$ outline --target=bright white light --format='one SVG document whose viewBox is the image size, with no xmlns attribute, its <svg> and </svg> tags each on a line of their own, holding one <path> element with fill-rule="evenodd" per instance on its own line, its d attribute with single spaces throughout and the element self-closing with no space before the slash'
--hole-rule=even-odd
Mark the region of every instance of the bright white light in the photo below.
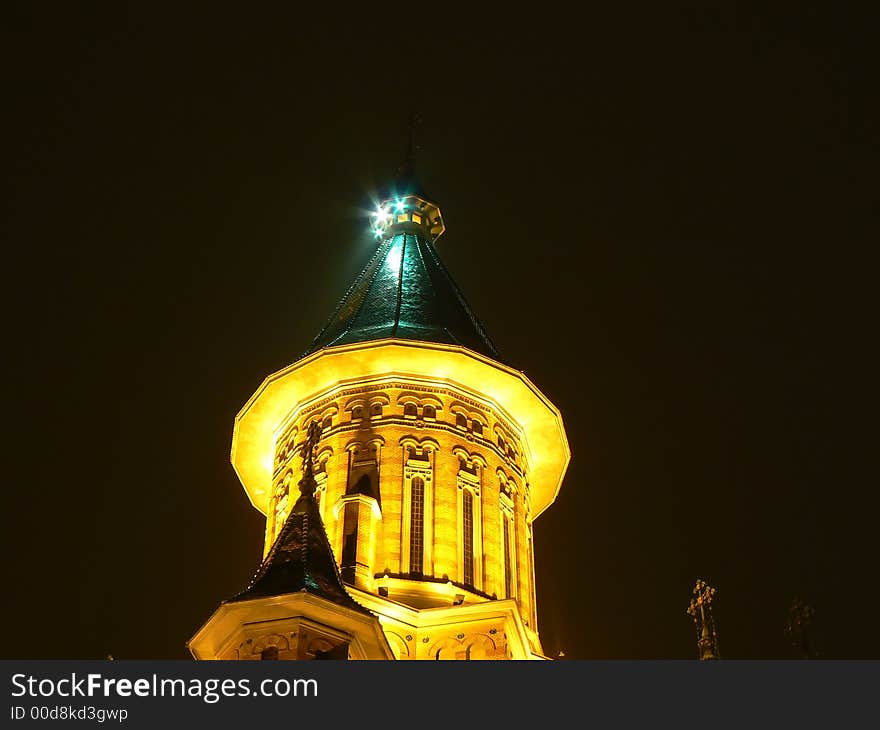
<svg viewBox="0 0 880 730">
<path fill-rule="evenodd" d="M 381 239 L 383 236 L 389 222 L 390 214 L 386 207 L 379 206 L 371 215 L 372 216 L 371 227 L 376 239 Z"/>
<path fill-rule="evenodd" d="M 393 276 L 397 276 L 400 270 L 402 254 L 403 254 L 403 247 L 402 242 L 398 242 L 394 247 L 394 250 L 389 253 L 385 260 L 385 264 L 388 270 Z"/>
<path fill-rule="evenodd" d="M 395 202 L 396 212 L 402 212 L 406 210 L 406 205 L 404 200 L 400 199 Z"/>
</svg>

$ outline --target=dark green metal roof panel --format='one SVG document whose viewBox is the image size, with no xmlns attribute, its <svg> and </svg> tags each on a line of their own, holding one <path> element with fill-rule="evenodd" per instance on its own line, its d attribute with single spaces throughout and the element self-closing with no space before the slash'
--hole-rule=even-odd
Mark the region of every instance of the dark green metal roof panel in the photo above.
<svg viewBox="0 0 880 730">
<path fill-rule="evenodd" d="M 334 314 L 304 356 L 328 346 L 356 343 L 393 337 L 411 340 L 461 345 L 498 360 L 496 349 L 438 256 L 433 244 L 425 237 L 416 233 L 399 232 L 385 240 L 344 297 Z"/>
</svg>

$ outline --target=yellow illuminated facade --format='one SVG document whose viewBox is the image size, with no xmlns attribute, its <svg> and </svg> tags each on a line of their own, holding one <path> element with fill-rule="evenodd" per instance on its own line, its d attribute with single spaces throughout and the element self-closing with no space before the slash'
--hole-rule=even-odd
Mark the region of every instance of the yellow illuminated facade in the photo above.
<svg viewBox="0 0 880 730">
<path fill-rule="evenodd" d="M 310 658 L 338 647 L 352 659 L 544 659 L 539 637 L 535 585 L 533 520 L 555 500 L 569 461 L 569 449 L 560 413 L 525 375 L 499 362 L 493 350 L 436 339 L 465 339 L 452 328 L 470 326 L 452 307 L 466 304 L 435 290 L 444 283 L 428 262 L 443 225 L 436 205 L 412 194 L 390 206 L 377 229 L 384 246 L 349 295 L 340 306 L 338 344 L 324 345 L 286 368 L 269 376 L 235 418 L 231 461 L 254 507 L 266 516 L 264 561 L 277 560 L 279 538 L 292 513 L 304 511 L 296 488 L 302 474 L 302 445 L 314 423 L 314 502 L 346 592 L 367 612 L 357 613 L 301 591 L 223 604 L 188 644 L 195 657 L 251 659 L 268 658 Z M 391 308 L 397 317 L 386 331 L 377 326 L 384 304 L 370 299 L 396 290 L 401 299 Z M 407 298 L 409 290 L 424 309 L 413 310 Z M 444 311 L 430 297 L 448 303 Z M 383 275 L 391 284 L 380 291 Z"/>
</svg>

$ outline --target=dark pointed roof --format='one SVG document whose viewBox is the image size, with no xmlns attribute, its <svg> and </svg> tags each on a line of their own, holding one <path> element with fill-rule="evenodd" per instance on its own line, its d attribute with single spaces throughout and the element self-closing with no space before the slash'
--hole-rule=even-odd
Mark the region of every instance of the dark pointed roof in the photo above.
<svg viewBox="0 0 880 730">
<path fill-rule="evenodd" d="M 333 316 L 303 356 L 329 346 L 392 338 L 460 345 L 495 359 L 500 359 L 494 345 L 439 258 L 432 242 L 422 232 L 397 232 L 383 240 L 379 248 L 342 300 Z"/>
<path fill-rule="evenodd" d="M 273 545 L 246 589 L 228 600 L 227 603 L 299 592 L 307 592 L 347 608 L 371 615 L 370 611 L 354 601 L 345 589 L 314 497 L 306 492 L 298 499 Z"/>
</svg>

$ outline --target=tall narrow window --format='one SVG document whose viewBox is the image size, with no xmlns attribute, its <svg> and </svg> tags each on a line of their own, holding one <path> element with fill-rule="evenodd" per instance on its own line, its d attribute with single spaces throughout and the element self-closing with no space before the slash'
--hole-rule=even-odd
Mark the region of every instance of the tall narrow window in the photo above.
<svg viewBox="0 0 880 730">
<path fill-rule="evenodd" d="M 410 561 L 409 570 L 411 574 L 418 575 L 423 574 L 423 566 L 424 544 L 423 540 L 424 530 L 424 481 L 418 477 L 414 477 L 411 483 L 411 511 L 410 534 Z"/>
<path fill-rule="evenodd" d="M 537 626 L 536 613 L 535 573 L 534 560 L 534 545 L 531 525 L 528 525 L 527 534 L 528 545 L 527 549 L 529 560 L 529 592 L 531 607 L 531 613 L 532 625 Z"/>
<path fill-rule="evenodd" d="M 354 584 L 357 558 L 358 520 L 359 505 L 356 501 L 345 504 L 343 526 L 343 540 L 341 566 L 341 576 L 346 583 Z"/>
<path fill-rule="evenodd" d="M 466 586 L 474 586 L 474 552 L 473 548 L 474 538 L 473 505 L 473 494 L 469 489 L 465 489 L 463 493 L 463 499 L 462 503 L 463 509 L 462 516 L 463 538 L 463 580 Z"/>
<path fill-rule="evenodd" d="M 505 598 L 511 597 L 512 593 L 511 557 L 510 521 L 505 517 L 503 520 L 503 540 L 504 562 L 504 576 Z"/>
</svg>

